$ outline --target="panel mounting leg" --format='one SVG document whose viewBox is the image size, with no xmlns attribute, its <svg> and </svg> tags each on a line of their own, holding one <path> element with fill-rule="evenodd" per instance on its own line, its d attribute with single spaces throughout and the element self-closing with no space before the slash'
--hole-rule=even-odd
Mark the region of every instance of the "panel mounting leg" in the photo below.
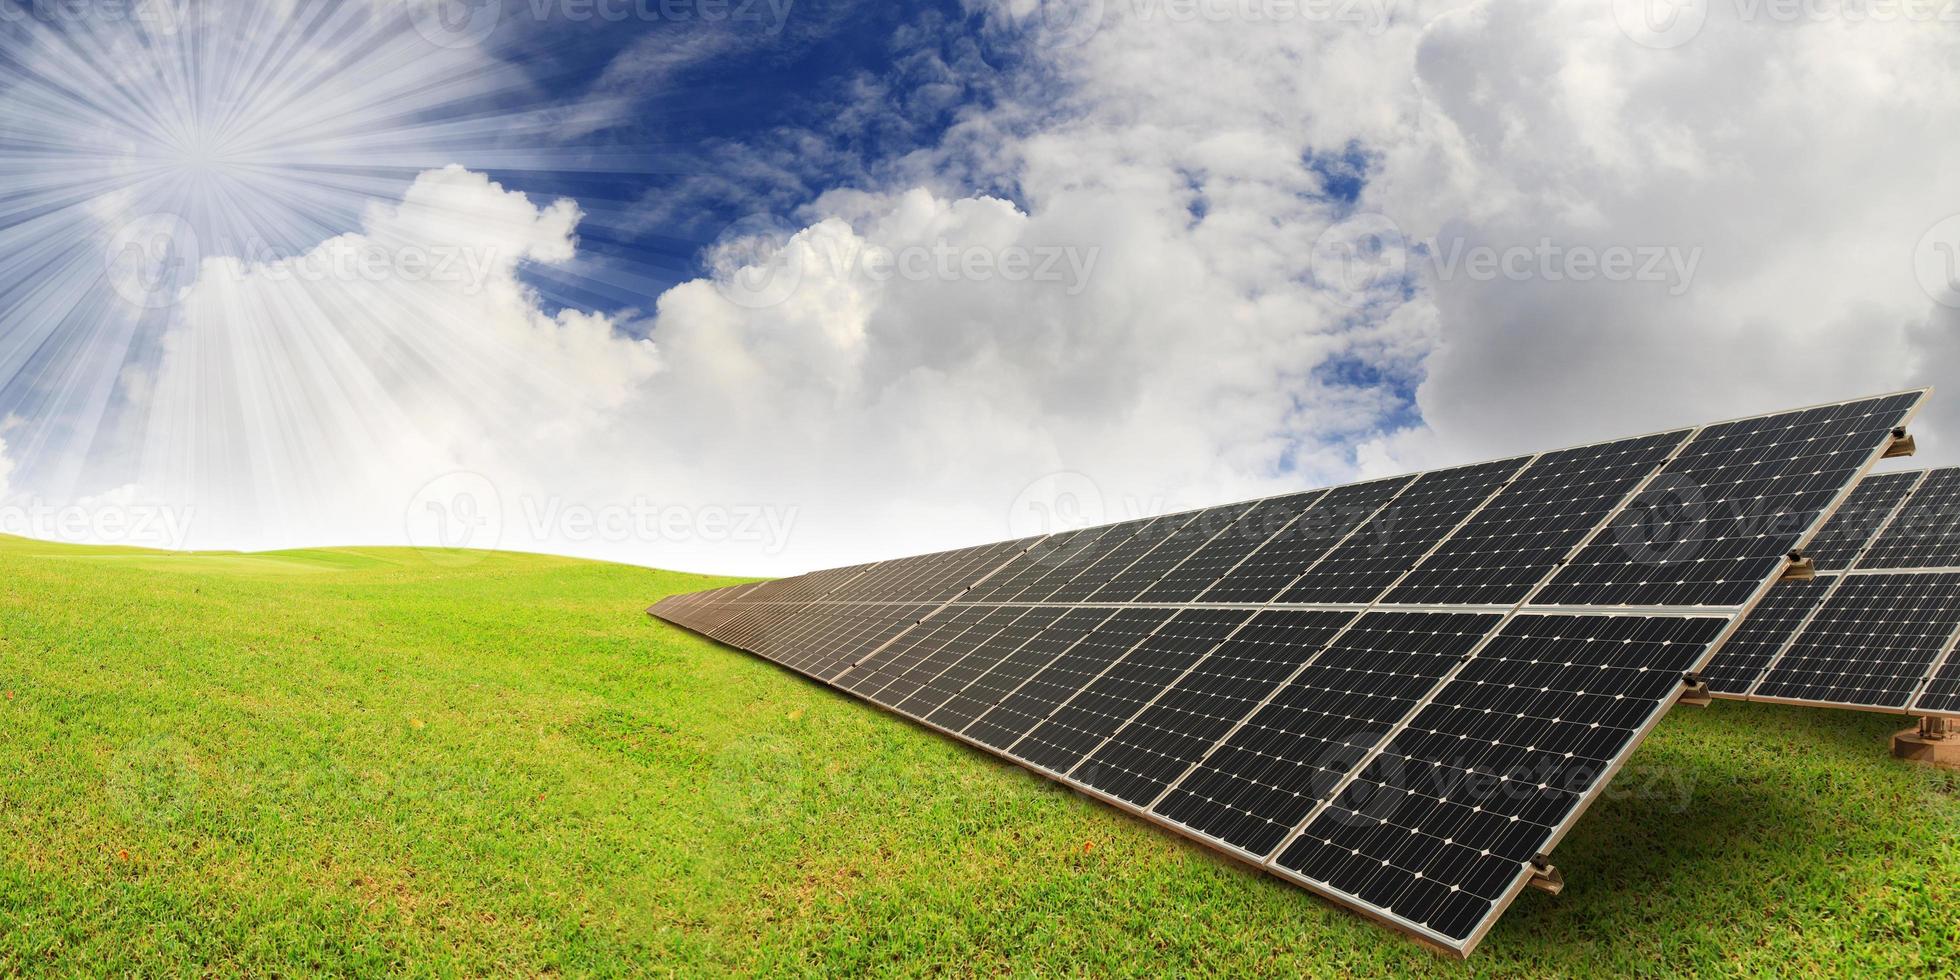
<svg viewBox="0 0 1960 980">
<path fill-rule="evenodd" d="M 1700 707 L 1706 707 L 1712 704 L 1713 697 L 1706 680 L 1696 673 L 1683 674 L 1684 689 L 1678 699 L 1678 704 Z"/>
<path fill-rule="evenodd" d="M 1892 431 L 1892 440 L 1882 458 L 1887 459 L 1913 456 L 1916 452 L 1916 440 L 1902 427 Z"/>
<path fill-rule="evenodd" d="M 1813 559 L 1798 552 L 1791 552 L 1787 557 L 1789 563 L 1785 568 L 1778 580 L 1779 582 L 1806 581 L 1814 580 L 1816 576 L 1816 567 Z"/>
<path fill-rule="evenodd" d="M 1556 867 L 1551 864 L 1543 854 L 1532 859 L 1531 866 L 1533 874 L 1528 883 L 1529 887 L 1557 897 L 1562 891 L 1564 884 L 1562 876 Z"/>
<path fill-rule="evenodd" d="M 1892 755 L 1896 758 L 1942 768 L 1960 769 L 1960 719 L 1937 717 L 1923 717 L 1918 720 L 1918 727 L 1900 732 L 1893 736 L 1891 746 Z"/>
</svg>

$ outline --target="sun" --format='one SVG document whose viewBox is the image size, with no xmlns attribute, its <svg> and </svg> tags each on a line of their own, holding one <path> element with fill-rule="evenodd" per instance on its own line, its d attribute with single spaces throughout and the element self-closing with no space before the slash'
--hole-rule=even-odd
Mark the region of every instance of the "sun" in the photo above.
<svg viewBox="0 0 1960 980">
<path fill-rule="evenodd" d="M 91 451 L 142 424 L 129 418 L 129 383 L 153 365 L 182 295 L 213 257 L 263 262 L 304 252 L 353 229 L 373 202 L 396 201 L 420 173 L 452 165 L 550 171 L 565 166 L 566 149 L 557 145 L 538 85 L 491 47 L 419 30 L 408 4 L 384 0 L 141 0 L 127 4 L 55 5 L 51 14 L 0 21 L 0 414 L 26 422 L 13 436 L 18 465 Z"/>
</svg>

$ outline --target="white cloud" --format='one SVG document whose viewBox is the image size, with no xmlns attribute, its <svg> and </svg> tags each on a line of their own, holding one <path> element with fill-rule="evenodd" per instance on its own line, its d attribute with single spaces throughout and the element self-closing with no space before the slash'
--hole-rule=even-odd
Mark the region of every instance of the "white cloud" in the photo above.
<svg viewBox="0 0 1960 980">
<path fill-rule="evenodd" d="M 1739 24 L 1722 4 L 1690 43 L 1660 51 L 1630 41 L 1606 4 L 1491 1 L 1355 23 L 1166 17 L 1161 6 L 1113 4 L 1102 28 L 1032 52 L 1041 84 L 1007 85 L 994 108 L 966 113 L 937 150 L 894 163 L 891 182 L 829 192 L 785 228 L 732 236 L 714 256 L 717 275 L 666 292 L 648 324 L 542 309 L 519 271 L 575 257 L 576 206 L 535 202 L 458 168 L 424 174 L 400 206 L 371 209 L 360 229 L 282 263 L 206 262 L 156 373 L 125 376 L 126 395 L 150 400 L 140 498 L 196 502 L 196 546 L 443 539 L 732 571 L 791 570 L 999 537 L 1031 528 L 1030 487 L 1094 485 L 1105 518 L 1588 440 L 1930 381 L 1954 362 L 1955 312 L 1935 305 L 1914 278 L 1914 245 L 1959 200 L 1960 91 L 1940 35 L 1899 25 Z M 394 256 L 460 250 L 463 276 L 308 274 L 376 251 Z M 1355 211 L 1382 213 L 1414 248 L 1388 248 L 1356 268 L 1326 268 Z M 1617 248 L 1670 260 L 1671 278 L 1566 277 L 1564 256 L 1610 257 Z M 1524 260 L 1516 274 L 1438 269 L 1479 246 Z M 1412 274 L 1356 293 L 1347 280 L 1399 262 Z M 1358 160 L 1366 174 L 1358 202 L 1333 193 Z M 1420 425 L 1399 396 L 1419 383 Z M 1016 203 L 977 194 L 979 186 L 1014 188 Z M 1960 430 L 1947 410 L 1921 434 Z"/>
</svg>

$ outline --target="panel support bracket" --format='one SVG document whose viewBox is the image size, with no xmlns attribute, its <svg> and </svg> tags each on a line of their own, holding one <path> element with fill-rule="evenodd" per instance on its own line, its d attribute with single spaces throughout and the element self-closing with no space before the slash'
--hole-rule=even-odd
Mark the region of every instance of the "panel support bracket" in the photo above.
<svg viewBox="0 0 1960 980">
<path fill-rule="evenodd" d="M 1960 719 L 1941 717 L 1920 717 L 1916 728 L 1901 731 L 1893 736 L 1891 746 L 1892 755 L 1896 758 L 1940 768 L 1960 769 Z"/>
<path fill-rule="evenodd" d="M 1889 459 L 1914 456 L 1916 452 L 1916 442 L 1914 438 L 1904 427 L 1893 429 L 1891 443 L 1887 448 L 1882 458 Z"/>
<path fill-rule="evenodd" d="M 1813 559 L 1799 552 L 1791 552 L 1788 556 L 1788 564 L 1778 579 L 1779 583 L 1798 581 L 1810 581 L 1816 578 L 1816 566 Z"/>
<path fill-rule="evenodd" d="M 1564 889 L 1564 882 L 1561 874 L 1557 868 L 1551 864 L 1546 856 L 1541 854 L 1534 857 L 1531 862 L 1532 877 L 1527 883 L 1529 887 L 1557 897 Z"/>
<path fill-rule="evenodd" d="M 1713 697 L 1707 682 L 1701 675 L 1693 673 L 1683 674 L 1684 689 L 1677 700 L 1679 704 L 1700 707 L 1706 707 L 1713 703 Z"/>
</svg>

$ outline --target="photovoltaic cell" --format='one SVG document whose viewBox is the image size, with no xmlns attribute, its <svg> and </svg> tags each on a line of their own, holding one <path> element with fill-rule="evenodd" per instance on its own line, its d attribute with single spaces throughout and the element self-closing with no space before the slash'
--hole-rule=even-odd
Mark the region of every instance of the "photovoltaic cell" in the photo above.
<svg viewBox="0 0 1960 980">
<path fill-rule="evenodd" d="M 983 714 L 1007 699 L 1033 676 L 1115 614 L 1109 609 L 1078 608 L 1066 610 L 1052 625 L 1044 627 L 1002 654 L 1001 659 L 929 714 L 927 720 L 955 732 L 963 731 Z M 1013 632 L 1011 628 L 991 644 L 1004 644 Z"/>
<path fill-rule="evenodd" d="M 1773 587 L 1766 598 L 1749 615 L 1701 673 L 1713 693 L 1737 696 L 1746 694 L 1801 627 L 1836 581 L 1835 576 L 1819 576 L 1813 580 L 1781 583 Z"/>
<path fill-rule="evenodd" d="M 905 669 L 897 673 L 892 682 L 873 696 L 873 700 L 891 707 L 902 707 L 918 694 L 933 679 L 1002 632 L 1023 610 L 1019 607 L 987 607 L 983 616 L 973 625 L 934 644 Z"/>
<path fill-rule="evenodd" d="M 1202 594 L 1199 601 L 1208 602 L 1262 603 L 1271 601 L 1347 535 L 1375 515 L 1415 478 L 1405 476 L 1336 488 L 1257 549 Z"/>
<path fill-rule="evenodd" d="M 1854 559 L 1866 548 L 1905 498 L 1924 476 L 1922 472 L 1914 471 L 1871 476 L 1862 481 L 1847 501 L 1804 550 L 1819 569 L 1836 571 L 1852 567 Z"/>
<path fill-rule="evenodd" d="M 1054 569 L 1076 550 L 1103 533 L 1105 528 L 1098 527 L 1065 531 L 1042 539 L 1030 547 L 1028 551 L 994 576 L 979 584 L 964 598 L 974 601 L 1003 601 L 1011 599 Z"/>
<path fill-rule="evenodd" d="M 1907 707 L 1938 657 L 1947 649 L 1960 622 L 1960 575 L 1912 573 L 1847 577 L 1825 601 L 1797 639 L 1771 667 L 1751 697 L 1900 709 Z"/>
<path fill-rule="evenodd" d="M 1085 686 L 1011 748 L 1015 756 L 1057 772 L 1066 772 L 1173 683 L 1253 613 L 1239 610 L 1182 610 Z"/>
<path fill-rule="evenodd" d="M 1911 393 L 1716 425 L 1700 431 L 1612 523 L 1531 600 L 1536 605 L 1741 606 L 1784 564 L 1783 554 L 1794 548 L 1887 442 L 1889 432 L 1903 424 L 1922 394 Z"/>
<path fill-rule="evenodd" d="M 1887 569 L 1960 568 L 1960 468 L 1934 470 L 1911 495 L 1892 522 L 1872 545 L 1858 564 L 1860 568 Z"/>
<path fill-rule="evenodd" d="M 1072 603 L 1085 601 L 1103 585 L 1120 576 L 1133 565 L 1191 521 L 1196 515 L 1187 513 L 1159 517 L 1140 526 L 1135 533 L 1086 567 L 1072 579 L 1047 597 L 1046 601 Z"/>
<path fill-rule="evenodd" d="M 955 606 L 933 614 L 923 622 L 893 639 L 880 651 L 835 677 L 833 684 L 880 703 L 890 704 L 879 694 L 901 675 L 949 641 L 984 621 L 990 612 L 989 608 Z"/>
<path fill-rule="evenodd" d="M 1371 603 L 1384 593 L 1525 465 L 1527 459 L 1519 458 L 1424 474 L 1311 568 L 1303 577 L 1282 593 L 1278 601 L 1293 603 Z"/>
<path fill-rule="evenodd" d="M 1092 529 L 1075 540 L 1067 550 L 1052 557 L 1049 568 L 1029 581 L 1014 597 L 1021 602 L 1043 602 L 1100 557 L 1119 546 L 1150 522 L 1146 520 L 1125 522 Z"/>
<path fill-rule="evenodd" d="M 1681 692 L 1681 679 L 1728 624 L 1727 618 L 1572 616 L 1519 616 L 1437 693 L 1278 858 L 1279 866 L 1461 942 L 1487 921 L 1564 824 L 1648 726 Z"/>
<path fill-rule="evenodd" d="M 1254 551 L 1280 533 L 1325 496 L 1326 490 L 1317 490 L 1261 500 L 1222 533 L 1207 543 L 1141 595 L 1138 601 L 1156 603 L 1180 603 L 1194 600 Z"/>
<path fill-rule="evenodd" d="M 1161 816 L 1263 858 L 1373 747 L 1501 620 L 1502 616 L 1437 613 L 1369 613 L 1356 622 L 1215 749 L 1153 808 Z"/>
<path fill-rule="evenodd" d="M 1960 715 L 1960 655 L 1949 653 L 1948 658 L 1943 666 L 1936 671 L 1913 707 L 1914 713 L 1946 715 Z"/>
<path fill-rule="evenodd" d="M 1419 565 L 1382 600 L 1389 603 L 1429 605 L 1510 605 L 1522 601 L 1651 473 L 1689 436 L 1690 429 L 1551 453 L 1534 461 L 1438 550 Z"/>
<path fill-rule="evenodd" d="M 981 640 L 956 661 L 921 686 L 897 706 L 900 710 L 918 717 L 927 717 L 1024 644 L 1060 619 L 1067 611 L 1058 607 L 1009 607 L 1019 609 L 1019 614 L 997 632 Z"/>
<path fill-rule="evenodd" d="M 1166 609 L 1122 609 L 1040 670 L 963 733 L 998 749 L 1007 750 L 1081 689 L 1173 615 Z"/>
<path fill-rule="evenodd" d="M 1260 613 L 1127 724 L 1071 774 L 1085 783 L 1143 808 L 1149 805 L 1212 746 L 1319 652 L 1357 613 L 1301 610 L 1279 610 Z"/>
<path fill-rule="evenodd" d="M 827 620 L 820 629 L 807 633 L 779 661 L 790 668 L 827 681 L 849 665 L 916 624 L 934 608 L 933 604 L 866 603 L 841 606 L 826 612 Z"/>
<path fill-rule="evenodd" d="M 1087 597 L 1089 602 L 1132 602 L 1218 535 L 1230 528 L 1252 505 L 1236 504 L 1202 511 L 1123 571 L 1110 578 Z"/>
</svg>

